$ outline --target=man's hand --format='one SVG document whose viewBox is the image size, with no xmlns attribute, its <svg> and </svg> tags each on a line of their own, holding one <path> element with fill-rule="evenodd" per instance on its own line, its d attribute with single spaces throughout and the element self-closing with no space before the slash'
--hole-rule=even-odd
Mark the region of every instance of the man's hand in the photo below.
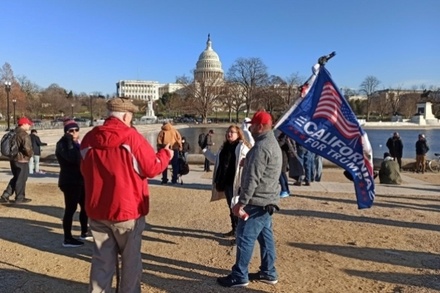
<svg viewBox="0 0 440 293">
<path fill-rule="evenodd" d="M 174 151 L 171 149 L 170 148 L 170 144 L 168 144 L 170 143 L 166 144 L 164 148 L 168 153 L 170 157 L 170 161 L 172 159 L 174 155 Z"/>
<path fill-rule="evenodd" d="M 233 214 L 238 217 L 240 216 L 240 210 L 246 205 L 240 204 L 242 203 L 237 203 L 232 209 Z"/>
</svg>

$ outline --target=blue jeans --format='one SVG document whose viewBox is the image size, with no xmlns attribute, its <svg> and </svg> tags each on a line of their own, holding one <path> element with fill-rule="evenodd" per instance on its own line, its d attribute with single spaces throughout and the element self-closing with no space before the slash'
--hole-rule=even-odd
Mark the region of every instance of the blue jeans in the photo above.
<svg viewBox="0 0 440 293">
<path fill-rule="evenodd" d="M 288 179 L 286 173 L 287 172 L 281 172 L 281 174 L 279 180 L 281 187 L 281 192 L 288 192 L 290 195 L 290 192 L 288 184 Z"/>
<path fill-rule="evenodd" d="M 275 267 L 276 254 L 272 226 L 272 216 L 263 208 L 265 207 L 248 205 L 244 209 L 249 215 L 247 222 L 239 218 L 237 229 L 236 242 L 237 246 L 236 261 L 232 269 L 231 275 L 235 278 L 242 281 L 248 281 L 248 268 L 253 252 L 255 241 L 258 241 L 260 248 L 260 260 L 261 258 L 260 272 L 265 275 L 275 278 L 277 278 L 277 273 Z"/>
<path fill-rule="evenodd" d="M 315 162 L 314 160 L 315 166 L 315 171 L 314 178 L 316 182 L 320 182 L 321 181 L 323 166 L 322 157 L 316 154 L 315 157 Z"/>
<path fill-rule="evenodd" d="M 38 155 L 32 155 L 34 156 L 30 158 L 29 165 L 29 174 L 33 174 L 35 169 L 35 173 L 39 173 L 40 172 L 39 168 L 40 156 Z"/>
</svg>

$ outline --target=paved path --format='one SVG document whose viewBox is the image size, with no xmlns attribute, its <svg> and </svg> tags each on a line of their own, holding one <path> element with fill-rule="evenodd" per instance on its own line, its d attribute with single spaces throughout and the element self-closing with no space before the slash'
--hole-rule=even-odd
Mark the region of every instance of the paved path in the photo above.
<svg viewBox="0 0 440 293">
<path fill-rule="evenodd" d="M 399 186 L 378 184 L 378 179 L 376 182 L 376 193 L 382 195 L 439 195 L 440 188 L 440 184 L 435 185 L 413 178 L 402 173 L 401 176 L 405 184 Z M 311 192 L 322 193 L 354 193 L 354 188 L 353 183 L 347 180 L 347 183 L 331 182 L 314 182 L 308 187 L 291 187 L 291 192 L 294 193 L 296 188 L 300 188 Z M 191 165 L 191 172 L 183 177 L 185 188 L 206 189 L 211 189 L 211 180 L 204 174 L 202 165 Z M 38 133 L 42 141 L 48 143 L 48 147 L 43 147 L 43 152 L 42 157 L 49 157 L 48 153 L 53 155 L 56 142 L 60 139 L 62 133 L 62 129 L 49 129 L 45 130 L 39 130 Z M 46 168 L 54 172 L 49 172 L 43 175 L 35 174 L 30 176 L 29 182 L 42 183 L 57 183 L 58 175 L 56 172 L 58 165 L 52 160 L 46 160 L 46 162 L 42 162 L 42 170 Z M 11 174 L 9 170 L 9 163 L 6 161 L 0 161 L 0 182 L 7 182 L 11 179 Z M 137 126 L 138 130 L 143 133 L 152 132 L 158 132 L 160 125 L 155 124 Z M 150 180 L 150 184 L 160 186 L 166 188 L 160 184 L 160 175 L 157 178 Z M 81 128 L 82 135 L 92 128 Z M 193 162 L 199 159 L 197 155 L 193 155 Z M 177 128 L 188 127 L 185 125 L 178 125 Z"/>
</svg>

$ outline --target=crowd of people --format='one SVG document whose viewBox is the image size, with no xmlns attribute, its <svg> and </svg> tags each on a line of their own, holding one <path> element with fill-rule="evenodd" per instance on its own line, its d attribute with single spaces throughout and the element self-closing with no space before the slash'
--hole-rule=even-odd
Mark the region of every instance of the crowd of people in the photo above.
<svg viewBox="0 0 440 293">
<path fill-rule="evenodd" d="M 58 185 L 64 196 L 64 215 L 62 221 L 64 236 L 62 247 L 78 247 L 84 245 L 84 241 L 93 241 L 89 292 L 107 292 L 111 289 L 113 275 L 117 273 L 120 277 L 117 285 L 121 292 L 139 292 L 142 271 L 141 248 L 142 235 L 145 225 L 145 217 L 150 210 L 148 180 L 162 173 L 161 184 L 169 184 L 168 167 L 171 163 L 171 184 L 176 184 L 180 175 L 179 159 L 188 162 L 188 155 L 192 148 L 189 143 L 170 122 L 164 123 L 157 137 L 157 150 L 132 126 L 133 114 L 139 110 L 128 98 L 119 97 L 107 101 L 108 116 L 103 125 L 95 127 L 80 140 L 80 126 L 73 120 L 65 120 L 62 136 L 57 143 L 55 152 L 60 168 Z M 323 166 L 322 157 L 309 151 L 282 132 L 273 131 L 273 117 L 265 111 L 258 111 L 250 118 L 246 118 L 240 127 L 232 123 L 225 131 L 223 143 L 214 151 L 214 130 L 209 130 L 199 144 L 205 157 L 204 172 L 210 172 L 213 163 L 211 201 L 226 199 L 231 229 L 223 236 L 233 238 L 237 247 L 235 264 L 229 274 L 218 278 L 216 282 L 225 287 L 245 287 L 252 281 L 260 281 L 270 284 L 276 284 L 278 280 L 275 264 L 276 254 L 272 220 L 272 214 L 278 210 L 279 199 L 290 196 L 289 178 L 294 179 L 294 186 L 308 186 L 321 180 Z M 15 204 L 31 202 L 26 196 L 26 182 L 29 174 L 42 172 L 39 166 L 40 148 L 45 145 L 34 130 L 28 134 L 33 122 L 22 116 L 15 131 L 18 152 L 10 158 L 10 166 L 13 176 L 0 198 L 0 203 L 10 203 L 10 197 L 15 193 Z M 395 132 L 386 142 L 389 152 L 384 153 L 379 173 L 380 184 L 401 184 L 403 145 L 399 133 Z M 416 155 L 415 171 L 425 173 L 425 159 L 429 148 L 424 134 L 420 134 L 415 145 Z M 254 273 L 248 272 L 254 246 L 257 240 L 261 251 L 260 270 Z M 77 239 L 72 234 L 72 222 L 78 207 L 81 232 Z M 119 260 L 122 264 L 119 274 Z"/>
</svg>

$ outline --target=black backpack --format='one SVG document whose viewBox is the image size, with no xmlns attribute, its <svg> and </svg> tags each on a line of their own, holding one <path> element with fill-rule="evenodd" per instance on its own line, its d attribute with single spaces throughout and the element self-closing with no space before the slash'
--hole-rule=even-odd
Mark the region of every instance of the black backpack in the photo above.
<svg viewBox="0 0 440 293">
<path fill-rule="evenodd" d="M 10 158 L 8 159 L 13 159 L 18 153 L 18 146 L 16 137 L 16 133 L 14 130 L 10 130 L 2 137 L 1 142 L 1 154 L 4 156 Z"/>
<path fill-rule="evenodd" d="M 203 133 L 201 133 L 198 138 L 198 143 L 199 147 L 203 149 L 204 148 L 206 147 L 206 135 Z"/>
</svg>

